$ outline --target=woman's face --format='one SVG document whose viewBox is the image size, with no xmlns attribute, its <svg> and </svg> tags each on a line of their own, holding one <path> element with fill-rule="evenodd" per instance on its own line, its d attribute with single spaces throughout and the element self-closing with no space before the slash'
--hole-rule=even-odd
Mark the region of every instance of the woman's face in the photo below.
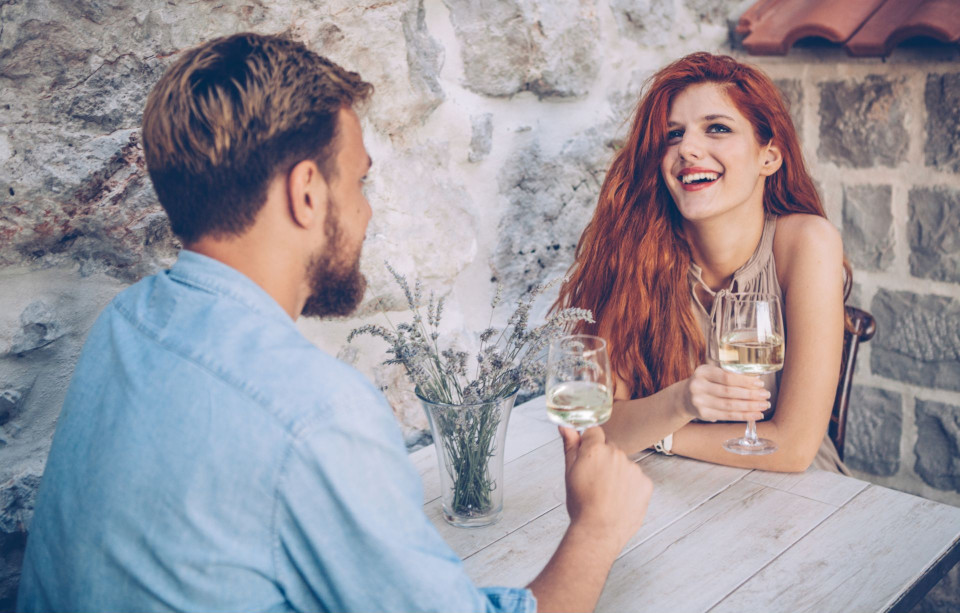
<svg viewBox="0 0 960 613">
<path fill-rule="evenodd" d="M 718 85 L 710 82 L 689 86 L 674 98 L 668 117 L 667 149 L 661 164 L 662 176 L 681 215 L 690 222 L 715 218 L 731 211 L 741 211 L 755 207 L 761 211 L 764 179 L 781 167 L 780 151 L 772 144 L 758 145 L 752 125 L 739 111 Z"/>
</svg>

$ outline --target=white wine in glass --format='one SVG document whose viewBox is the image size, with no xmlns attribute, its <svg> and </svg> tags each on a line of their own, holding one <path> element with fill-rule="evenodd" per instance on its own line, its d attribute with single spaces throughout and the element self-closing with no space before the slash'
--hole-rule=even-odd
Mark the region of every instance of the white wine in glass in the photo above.
<svg viewBox="0 0 960 613">
<path fill-rule="evenodd" d="M 546 382 L 546 400 L 548 416 L 555 423 L 574 428 L 582 433 L 586 428 L 603 424 L 609 419 L 612 411 L 612 386 L 609 359 L 605 340 L 596 336 L 579 334 L 560 338 L 552 342 L 549 347 Z"/>
<path fill-rule="evenodd" d="M 718 298 L 720 311 L 719 326 L 719 364 L 725 370 L 741 374 L 762 375 L 778 371 L 783 368 L 784 352 L 784 330 L 779 297 L 772 294 L 744 293 L 740 294 L 723 294 Z M 726 450 L 743 455 L 764 455 L 776 451 L 777 446 L 773 441 L 757 437 L 755 421 L 749 420 L 743 437 L 726 440 L 723 445 Z"/>
<path fill-rule="evenodd" d="M 612 395 L 605 384 L 586 381 L 561 382 L 547 392 L 546 401 L 549 418 L 555 423 L 580 430 L 604 423 L 609 419 L 612 409 Z"/>
<path fill-rule="evenodd" d="M 771 334 L 761 340 L 754 330 L 739 330 L 729 333 L 721 338 L 719 347 L 720 363 L 725 370 L 745 374 L 760 375 L 778 371 L 782 368 L 784 349 L 783 337 L 775 334 Z"/>
</svg>

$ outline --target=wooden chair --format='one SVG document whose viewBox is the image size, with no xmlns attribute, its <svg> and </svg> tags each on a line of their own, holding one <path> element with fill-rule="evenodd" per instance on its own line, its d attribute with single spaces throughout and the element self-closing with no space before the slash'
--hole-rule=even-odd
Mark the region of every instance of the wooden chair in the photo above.
<svg viewBox="0 0 960 613">
<path fill-rule="evenodd" d="M 867 342 L 874 336 L 876 329 L 876 323 L 871 314 L 861 309 L 846 305 L 845 310 L 849 324 L 845 329 L 840 377 L 828 431 L 842 461 L 844 454 L 844 446 L 847 414 L 849 398 L 856 359 L 859 344 Z"/>
</svg>

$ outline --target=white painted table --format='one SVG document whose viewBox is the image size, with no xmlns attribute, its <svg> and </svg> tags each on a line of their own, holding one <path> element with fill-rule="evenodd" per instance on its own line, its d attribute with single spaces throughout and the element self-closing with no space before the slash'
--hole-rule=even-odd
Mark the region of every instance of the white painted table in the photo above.
<svg viewBox="0 0 960 613">
<path fill-rule="evenodd" d="M 636 458 L 656 487 L 643 527 L 626 546 L 613 566 L 596 611 L 705 612 L 847 612 L 908 611 L 960 558 L 960 509 L 814 468 L 802 474 L 784 474 L 719 466 L 674 456 L 666 457 L 645 452 Z M 425 511 L 454 550 L 464 559 L 467 570 L 478 585 L 524 586 L 535 577 L 548 561 L 569 524 L 565 508 L 552 494 L 563 482 L 563 451 L 556 427 L 548 421 L 542 396 L 515 408 L 509 424 L 506 448 L 504 517 L 497 523 L 484 528 L 462 529 L 445 524 L 440 512 L 438 471 L 433 445 L 410 454 L 424 481 Z"/>
</svg>

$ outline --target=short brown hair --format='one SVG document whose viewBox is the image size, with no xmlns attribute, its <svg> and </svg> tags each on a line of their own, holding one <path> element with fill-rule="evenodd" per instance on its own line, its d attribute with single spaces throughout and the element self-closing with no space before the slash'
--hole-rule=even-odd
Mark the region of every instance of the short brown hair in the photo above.
<svg viewBox="0 0 960 613">
<path fill-rule="evenodd" d="M 338 111 L 370 97 L 373 86 L 298 42 L 283 37 L 242 33 L 214 40 L 185 52 L 165 73 L 149 95 L 143 115 L 142 134 L 147 167 L 159 199 L 167 213 L 174 232 L 186 245 L 208 234 L 219 236 L 241 233 L 250 226 L 264 203 L 269 182 L 280 173 L 285 173 L 302 160 L 315 160 L 328 180 L 332 174 Z"/>
</svg>

